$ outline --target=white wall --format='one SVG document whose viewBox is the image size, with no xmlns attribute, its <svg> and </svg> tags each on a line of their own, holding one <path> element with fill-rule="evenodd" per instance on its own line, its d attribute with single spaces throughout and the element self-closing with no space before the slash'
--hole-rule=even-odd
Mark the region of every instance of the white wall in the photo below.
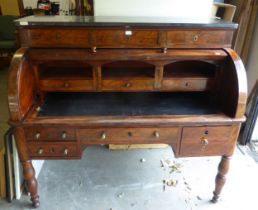
<svg viewBox="0 0 258 210">
<path fill-rule="evenodd" d="M 255 83 L 258 78 L 258 16 L 257 14 L 256 21 L 255 29 L 254 33 L 253 38 L 251 45 L 249 57 L 246 68 L 247 68 L 248 87 L 249 92 L 249 94 L 252 89 Z"/>
<path fill-rule="evenodd" d="M 258 78 L 258 16 L 257 14 L 255 29 L 251 46 L 249 57 L 246 68 L 247 70 L 248 88 L 248 92 L 250 93 L 255 83 Z M 258 119 L 252 136 L 252 140 L 258 140 Z"/>
<path fill-rule="evenodd" d="M 174 16 L 183 17 L 181 16 L 188 17 L 210 17 L 211 13 L 213 0 L 94 0 L 94 12 L 95 16 Z"/>
<path fill-rule="evenodd" d="M 36 8 L 37 6 L 37 0 L 23 0 L 24 8 L 29 7 Z"/>
</svg>

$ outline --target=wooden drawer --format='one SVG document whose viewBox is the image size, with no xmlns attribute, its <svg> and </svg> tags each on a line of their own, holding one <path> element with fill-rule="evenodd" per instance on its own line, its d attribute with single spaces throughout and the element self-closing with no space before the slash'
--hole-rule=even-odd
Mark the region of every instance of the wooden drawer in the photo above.
<svg viewBox="0 0 258 210">
<path fill-rule="evenodd" d="M 203 126 L 201 127 L 187 127 L 183 128 L 183 130 L 180 149 L 180 156 L 194 156 L 217 155 L 223 155 L 230 151 L 234 145 L 235 143 L 231 138 L 232 127 L 230 126 L 219 126 L 209 127 Z"/>
<path fill-rule="evenodd" d="M 75 130 L 70 128 L 59 128 L 45 127 L 29 127 L 31 128 L 26 128 L 24 129 L 26 138 L 29 140 L 36 141 L 61 141 L 59 140 L 66 141 L 72 141 L 76 140 Z"/>
<path fill-rule="evenodd" d="M 35 47 L 48 47 L 52 48 L 57 47 L 75 47 L 80 48 L 87 47 L 91 47 L 90 43 L 89 34 L 89 30 L 84 30 L 67 28 L 63 28 L 61 29 L 25 29 L 20 31 L 20 35 L 21 43 L 22 46 Z"/>
<path fill-rule="evenodd" d="M 49 80 L 40 80 L 40 89 L 44 91 L 82 91 L 93 90 L 94 88 L 93 81 L 91 80 L 64 80 L 53 79 Z"/>
<path fill-rule="evenodd" d="M 118 79 L 114 80 L 110 79 L 105 79 L 103 80 L 102 81 L 102 90 L 107 90 L 126 91 L 149 91 L 154 89 L 154 79 L 133 79 L 123 80 Z"/>
<path fill-rule="evenodd" d="M 113 30 L 96 30 L 91 32 L 92 34 L 93 41 L 92 42 L 94 46 L 99 47 L 113 47 L 117 48 L 126 47 L 132 48 L 143 47 L 151 47 L 149 48 L 159 47 L 158 40 L 158 38 L 159 32 L 154 30 L 125 30 L 115 29 Z"/>
<path fill-rule="evenodd" d="M 204 48 L 211 48 L 226 47 L 230 47 L 231 45 L 231 37 L 233 32 L 232 31 L 218 30 L 209 31 L 191 30 L 178 30 L 174 31 L 168 31 L 167 34 L 167 47 L 176 48 L 191 48 L 195 47 Z"/>
<path fill-rule="evenodd" d="M 212 79 L 195 79 L 191 78 L 187 79 L 163 79 L 162 84 L 162 89 L 164 90 L 183 91 L 204 91 L 208 90 L 212 87 L 213 81 Z"/>
<path fill-rule="evenodd" d="M 179 128 L 95 128 L 91 129 L 78 129 L 78 137 L 81 142 L 88 145 L 93 144 L 128 144 L 151 143 L 159 143 L 176 144 L 179 134 Z"/>
<path fill-rule="evenodd" d="M 52 157 L 66 158 L 75 157 L 79 157 L 80 155 L 78 148 L 79 147 L 75 144 L 63 144 L 43 143 L 33 143 L 35 144 L 30 143 L 28 146 L 28 148 L 30 156 L 35 158 L 39 159 L 47 157 L 51 158 Z"/>
</svg>

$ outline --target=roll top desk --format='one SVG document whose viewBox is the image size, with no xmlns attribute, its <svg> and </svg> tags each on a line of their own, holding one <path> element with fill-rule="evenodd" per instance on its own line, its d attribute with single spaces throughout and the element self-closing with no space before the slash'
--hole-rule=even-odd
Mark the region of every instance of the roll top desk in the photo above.
<svg viewBox="0 0 258 210">
<path fill-rule="evenodd" d="M 28 17 L 17 20 L 16 24 L 21 47 L 14 55 L 9 72 L 8 96 L 10 115 L 10 124 L 13 128 L 24 175 L 34 208 L 39 206 L 39 197 L 37 189 L 37 182 L 31 159 L 80 159 L 82 152 L 88 145 L 101 144 L 124 144 L 165 143 L 171 146 L 176 157 L 207 156 L 223 156 L 218 168 L 214 193 L 212 201 L 216 202 L 221 192 L 229 166 L 229 162 L 235 147 L 241 124 L 244 120 L 247 90 L 245 70 L 241 60 L 231 48 L 232 37 L 237 24 L 215 20 L 195 20 L 163 18 L 87 17 Z"/>
</svg>

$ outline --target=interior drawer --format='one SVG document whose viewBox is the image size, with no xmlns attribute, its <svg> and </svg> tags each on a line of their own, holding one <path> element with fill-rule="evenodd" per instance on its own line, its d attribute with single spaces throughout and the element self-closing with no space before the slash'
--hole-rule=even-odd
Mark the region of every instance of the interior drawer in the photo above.
<svg viewBox="0 0 258 210">
<path fill-rule="evenodd" d="M 190 48 L 194 47 L 207 48 L 222 47 L 222 46 L 226 47 L 230 47 L 231 45 L 231 39 L 227 39 L 232 32 L 230 31 L 226 31 L 214 30 L 210 31 L 190 30 L 177 30 L 175 31 L 168 31 L 167 34 L 167 47 L 178 48 Z"/>
<path fill-rule="evenodd" d="M 31 128 L 26 128 L 24 129 L 26 138 L 29 140 L 36 141 L 61 141 L 59 140 L 67 141 L 76 140 L 75 130 L 70 128 L 61 128 L 43 127 L 29 127 Z"/>
<path fill-rule="evenodd" d="M 92 31 L 93 45 L 97 47 L 113 47 L 117 48 L 126 47 L 134 48 L 141 47 L 147 47 L 154 48 L 159 46 L 158 43 L 158 36 L 159 32 L 154 30 L 141 30 L 123 29 L 125 30 L 117 29 L 119 30 L 116 29 L 112 30 L 96 30 Z"/>
<path fill-rule="evenodd" d="M 20 33 L 20 37 L 22 46 L 37 47 L 51 47 L 49 48 L 58 47 L 76 47 L 80 48 L 85 47 L 91 47 L 89 37 L 89 31 L 87 30 L 73 29 L 69 28 L 57 29 L 52 28 L 54 29 L 25 29 Z"/>
<path fill-rule="evenodd" d="M 154 79 L 103 79 L 102 82 L 102 90 L 112 90 L 121 91 L 119 90 L 126 91 L 136 91 L 140 90 L 145 91 L 149 91 L 154 89 Z"/>
<path fill-rule="evenodd" d="M 30 143 L 28 146 L 29 153 L 31 157 L 37 158 L 39 159 L 47 157 L 57 157 L 61 158 L 72 157 L 79 157 L 80 155 L 78 148 L 79 147 L 75 144 L 62 144 L 44 143 L 33 143 L 35 144 Z"/>
<path fill-rule="evenodd" d="M 53 79 L 49 80 L 40 80 L 40 89 L 44 91 L 83 91 L 92 90 L 94 89 L 93 82 L 92 80 L 64 80 Z"/>
<path fill-rule="evenodd" d="M 183 129 L 180 150 L 180 156 L 194 156 L 217 155 L 223 155 L 230 151 L 235 143 L 231 138 L 231 134 L 232 128 L 231 126 L 216 126 L 212 127 L 206 126 L 202 126 L 200 127 L 184 127 Z"/>
<path fill-rule="evenodd" d="M 78 139 L 84 144 L 127 144 L 151 143 L 159 143 L 176 144 L 179 134 L 179 128 L 92 128 L 88 129 L 78 129 Z"/>
<path fill-rule="evenodd" d="M 210 89 L 212 85 L 213 81 L 212 79 L 192 79 L 188 78 L 190 79 L 185 78 L 187 79 L 163 79 L 162 84 L 162 89 L 164 90 L 183 91 L 205 91 Z"/>
</svg>

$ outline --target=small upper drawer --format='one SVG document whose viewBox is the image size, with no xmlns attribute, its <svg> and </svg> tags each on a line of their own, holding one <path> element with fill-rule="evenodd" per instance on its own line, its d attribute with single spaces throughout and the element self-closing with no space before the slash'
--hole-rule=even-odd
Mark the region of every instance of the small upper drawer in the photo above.
<svg viewBox="0 0 258 210">
<path fill-rule="evenodd" d="M 236 143 L 232 141 L 231 136 L 232 127 L 230 126 L 211 126 L 213 127 L 206 126 L 202 126 L 200 127 L 187 127 L 183 128 L 183 130 L 180 149 L 180 156 L 186 156 L 219 155 L 223 155 L 227 153 L 230 149 L 234 146 L 232 145 Z"/>
<path fill-rule="evenodd" d="M 173 31 L 168 31 L 167 34 L 166 39 L 167 47 L 172 48 L 191 48 L 195 47 L 204 48 L 213 48 L 230 47 L 231 45 L 232 37 L 233 33 L 232 31 L 228 31 L 222 30 L 224 31 L 216 30 L 211 31 L 191 30 L 175 30 Z"/>
<path fill-rule="evenodd" d="M 65 29 L 26 29 L 19 31 L 21 44 L 22 46 L 35 47 L 48 47 L 52 48 L 57 47 L 75 47 L 80 48 L 87 47 L 91 47 L 90 42 L 89 30 L 71 29 L 63 28 Z"/>
<path fill-rule="evenodd" d="M 158 38 L 159 32 L 156 30 L 130 30 L 125 29 L 123 30 L 119 29 L 116 29 L 112 30 L 95 30 L 91 32 L 92 34 L 92 42 L 94 46 L 99 47 L 112 47 L 117 48 L 126 47 L 130 48 L 147 47 L 156 48 L 154 47 L 159 47 Z"/>
<path fill-rule="evenodd" d="M 162 90 L 166 90 L 181 91 L 205 91 L 210 89 L 212 85 L 213 81 L 214 80 L 208 79 L 192 79 L 188 78 L 190 79 L 163 79 L 162 84 Z"/>
<path fill-rule="evenodd" d="M 30 128 L 25 128 L 25 135 L 28 140 L 43 141 L 52 141 L 65 140 L 63 141 L 70 140 L 76 140 L 75 131 L 74 129 L 68 128 L 61 128 L 43 127 L 32 127 Z"/>
<path fill-rule="evenodd" d="M 150 91 L 154 89 L 154 79 L 127 79 L 122 80 L 114 79 L 115 80 L 109 79 L 105 79 L 103 80 L 102 81 L 102 90 L 106 90 L 125 91 Z"/>
<path fill-rule="evenodd" d="M 54 79 L 49 80 L 45 79 L 44 80 L 40 80 L 39 85 L 40 85 L 40 89 L 44 91 L 82 91 L 93 90 L 94 88 L 93 84 L 93 80 L 62 80 Z"/>
<path fill-rule="evenodd" d="M 84 144 L 113 144 L 111 143 L 118 144 L 123 143 L 128 144 L 151 143 L 163 143 L 172 144 L 177 142 L 178 137 L 180 128 L 97 128 L 95 129 L 78 129 L 78 137 L 80 141 Z"/>
</svg>

